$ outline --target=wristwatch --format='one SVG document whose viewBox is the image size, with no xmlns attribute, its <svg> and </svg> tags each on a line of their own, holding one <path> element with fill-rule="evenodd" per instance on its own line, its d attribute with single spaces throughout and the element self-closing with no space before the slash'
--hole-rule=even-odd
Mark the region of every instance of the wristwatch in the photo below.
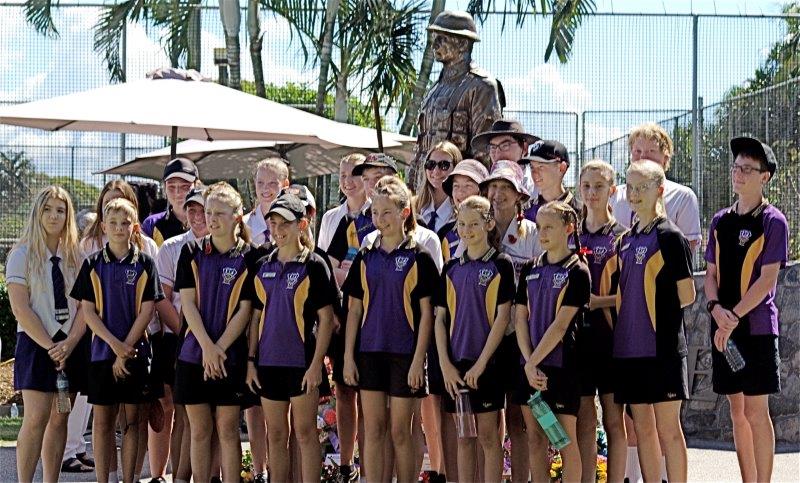
<svg viewBox="0 0 800 483">
<path fill-rule="evenodd" d="M 720 304 L 721 303 L 717 300 L 715 299 L 713 300 L 709 300 L 707 303 L 706 308 L 709 313 L 711 313 L 713 311 L 714 307 Z"/>
</svg>

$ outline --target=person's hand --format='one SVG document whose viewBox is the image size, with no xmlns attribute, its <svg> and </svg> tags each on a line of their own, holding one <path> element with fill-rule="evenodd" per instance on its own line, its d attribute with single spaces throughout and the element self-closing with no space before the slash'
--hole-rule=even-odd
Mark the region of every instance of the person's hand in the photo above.
<svg viewBox="0 0 800 483">
<path fill-rule="evenodd" d="M 340 263 L 339 268 L 345 271 L 349 271 L 349 270 L 352 265 L 352 260 L 344 260 Z"/>
<path fill-rule="evenodd" d="M 594 310 L 600 307 L 598 305 L 599 297 L 594 294 L 590 294 L 590 302 L 589 300 L 588 306 L 589 310 Z"/>
<path fill-rule="evenodd" d="M 461 376 L 458 370 L 451 362 L 447 361 L 442 366 L 442 372 L 445 389 L 452 398 L 455 399 L 459 391 L 459 389 L 465 385 L 465 381 Z"/>
<path fill-rule="evenodd" d="M 56 370 L 60 370 L 64 369 L 66 362 L 74 348 L 74 347 L 66 338 L 52 346 L 48 351 L 49 356 L 56 366 Z"/>
<path fill-rule="evenodd" d="M 467 385 L 468 386 L 473 389 L 478 389 L 478 380 L 485 370 L 485 364 L 480 362 L 476 362 L 465 374 L 464 379 Z"/>
<path fill-rule="evenodd" d="M 339 334 L 342 327 L 342 325 L 338 317 L 334 315 L 333 320 L 333 333 Z"/>
<path fill-rule="evenodd" d="M 247 366 L 246 379 L 246 383 L 249 388 L 253 393 L 258 394 L 256 388 L 261 389 L 261 385 L 257 373 L 257 369 L 255 363 L 251 361 L 248 361 Z"/>
<path fill-rule="evenodd" d="M 726 348 L 727 342 L 731 335 L 732 331 L 721 329 L 716 329 L 714 336 L 714 345 L 718 351 L 723 352 L 727 349 Z"/>
<path fill-rule="evenodd" d="M 126 366 L 127 359 L 119 357 L 117 357 L 114 362 L 112 366 L 112 373 L 116 381 L 120 381 L 130 374 Z"/>
<path fill-rule="evenodd" d="M 215 379 L 219 379 L 227 376 L 227 374 L 224 363 L 227 358 L 224 350 L 216 344 L 212 344 L 202 349 L 202 362 L 204 370 L 204 380 Z"/>
<path fill-rule="evenodd" d="M 739 320 L 737 316 L 731 311 L 724 308 L 717 304 L 712 311 L 711 315 L 713 316 L 719 328 L 729 331 L 733 331 L 738 326 Z"/>
<path fill-rule="evenodd" d="M 359 376 L 357 368 L 355 362 L 352 357 L 345 357 L 343 369 L 343 378 L 346 385 L 352 386 L 356 386 L 359 380 Z"/>
<path fill-rule="evenodd" d="M 126 359 L 135 357 L 138 351 L 131 345 L 123 341 L 119 341 L 119 342 L 112 344 L 111 348 L 114 353 L 118 357 Z"/>
<path fill-rule="evenodd" d="M 535 389 L 541 391 L 547 390 L 547 376 L 539 368 L 535 366 L 530 364 L 525 364 L 525 372 L 529 385 Z"/>
<path fill-rule="evenodd" d="M 306 394 L 310 394 L 313 391 L 318 388 L 321 383 L 322 379 L 322 370 L 320 365 L 312 363 L 304 375 L 301 384 L 301 390 L 304 390 Z"/>
<path fill-rule="evenodd" d="M 423 362 L 420 360 L 414 360 L 410 366 L 407 381 L 408 386 L 414 391 L 417 391 L 423 386 L 425 377 L 424 378 L 424 373 Z"/>
</svg>

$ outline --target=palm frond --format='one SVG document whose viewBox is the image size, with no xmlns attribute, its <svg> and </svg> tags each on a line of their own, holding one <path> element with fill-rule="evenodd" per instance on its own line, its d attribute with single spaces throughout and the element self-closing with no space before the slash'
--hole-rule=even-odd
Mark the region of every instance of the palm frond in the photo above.
<svg viewBox="0 0 800 483">
<path fill-rule="evenodd" d="M 561 63 L 566 63 L 570 57 L 575 34 L 583 19 L 594 11 L 595 7 L 594 0 L 557 0 L 553 7 L 553 17 L 551 27 L 550 35 L 544 57 L 545 63 L 549 60 L 554 49 L 558 58 Z"/>
<path fill-rule="evenodd" d="M 143 0 L 127 0 L 115 5 L 104 8 L 94 28 L 94 42 L 93 46 L 95 51 L 101 53 L 112 81 L 125 82 L 125 77 L 120 52 L 120 44 L 128 18 L 137 18 L 141 13 Z"/>
<path fill-rule="evenodd" d="M 24 6 L 25 17 L 27 22 L 32 25 L 37 32 L 46 36 L 56 38 L 59 34 L 52 17 L 53 0 L 26 0 Z M 55 6 L 59 5 L 57 0 L 56 0 Z"/>
</svg>

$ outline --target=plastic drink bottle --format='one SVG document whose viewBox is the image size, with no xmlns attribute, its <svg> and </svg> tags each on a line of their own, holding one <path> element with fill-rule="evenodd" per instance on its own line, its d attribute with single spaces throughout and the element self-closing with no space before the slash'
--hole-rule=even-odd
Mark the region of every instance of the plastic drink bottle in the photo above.
<svg viewBox="0 0 800 483">
<path fill-rule="evenodd" d="M 550 442 L 555 448 L 560 450 L 570 443 L 570 439 L 547 403 L 542 399 L 540 391 L 536 391 L 528 400 L 528 404 L 534 416 L 544 431 Z"/>
</svg>

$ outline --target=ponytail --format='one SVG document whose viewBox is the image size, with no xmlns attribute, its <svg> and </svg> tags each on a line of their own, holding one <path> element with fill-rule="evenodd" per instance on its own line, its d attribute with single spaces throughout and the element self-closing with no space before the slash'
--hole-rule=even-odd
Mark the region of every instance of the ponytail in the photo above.
<svg viewBox="0 0 800 483">
<path fill-rule="evenodd" d="M 315 247 L 311 231 L 311 227 L 310 222 L 305 229 L 300 231 L 300 240 L 301 244 L 309 250 L 314 252 Z"/>
<path fill-rule="evenodd" d="M 518 200 L 515 205 L 517 214 L 516 213 L 516 217 L 518 224 L 517 230 L 517 234 L 520 239 L 526 238 L 528 234 L 527 226 L 521 222 L 525 219 L 524 217 L 524 213 L 522 201 Z"/>
<path fill-rule="evenodd" d="M 234 232 L 235 237 L 241 238 L 245 243 L 251 243 L 251 238 L 250 229 L 244 221 L 243 217 L 240 217 L 235 229 Z"/>
<path fill-rule="evenodd" d="M 411 237 L 417 228 L 416 215 L 413 205 L 409 205 L 410 209 L 409 215 L 404 221 L 404 226 L 403 224 L 404 231 L 404 235 Z"/>
</svg>

